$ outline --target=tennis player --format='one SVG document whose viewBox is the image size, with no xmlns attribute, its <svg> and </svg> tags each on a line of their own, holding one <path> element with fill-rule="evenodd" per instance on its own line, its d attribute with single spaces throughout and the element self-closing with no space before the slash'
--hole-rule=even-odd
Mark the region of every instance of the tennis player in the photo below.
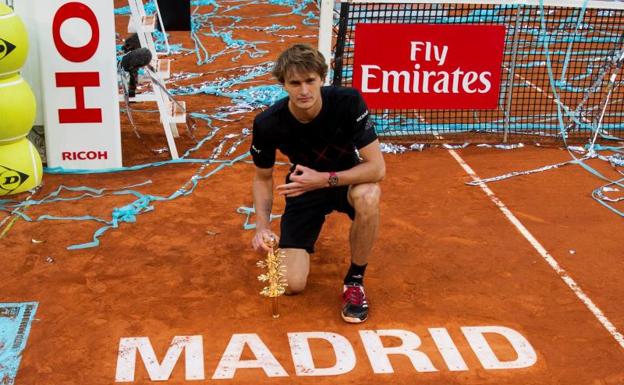
<svg viewBox="0 0 624 385">
<path fill-rule="evenodd" d="M 323 86 L 328 69 L 322 54 L 310 46 L 297 43 L 280 54 L 273 68 L 273 74 L 282 85 L 288 96 L 256 116 L 253 127 L 253 138 L 250 152 L 256 167 L 253 183 L 253 198 L 256 211 L 256 232 L 251 244 L 256 251 L 265 253 L 269 250 L 268 239 L 275 236 L 285 254 L 287 294 L 295 294 L 304 290 L 310 267 L 310 257 L 326 216 L 334 210 L 348 215 L 352 221 L 349 237 L 351 254 L 351 263 L 343 282 L 342 318 L 348 323 L 359 323 L 367 320 L 369 307 L 364 288 L 363 279 L 372 247 L 378 231 L 379 221 L 380 181 L 385 177 L 385 164 L 376 134 L 365 103 L 357 89 Z M 286 203 L 282 218 L 279 238 L 270 230 L 270 216 L 273 200 L 273 170 L 277 149 L 289 158 L 292 166 L 284 184 L 277 185 L 276 191 L 285 197 Z"/>
</svg>

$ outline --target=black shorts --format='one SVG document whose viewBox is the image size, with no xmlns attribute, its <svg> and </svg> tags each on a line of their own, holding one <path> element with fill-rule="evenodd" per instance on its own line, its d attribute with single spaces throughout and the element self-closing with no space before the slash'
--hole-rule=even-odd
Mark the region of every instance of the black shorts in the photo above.
<svg viewBox="0 0 624 385">
<path fill-rule="evenodd" d="M 286 197 L 286 206 L 281 221 L 280 248 L 292 248 L 305 249 L 309 253 L 314 253 L 314 245 L 320 233 L 323 224 L 325 220 L 325 216 L 335 210 L 347 214 L 353 220 L 355 217 L 355 211 L 348 201 L 348 192 L 349 186 L 340 186 L 331 188 L 324 188 L 307 192 L 297 197 Z"/>
</svg>

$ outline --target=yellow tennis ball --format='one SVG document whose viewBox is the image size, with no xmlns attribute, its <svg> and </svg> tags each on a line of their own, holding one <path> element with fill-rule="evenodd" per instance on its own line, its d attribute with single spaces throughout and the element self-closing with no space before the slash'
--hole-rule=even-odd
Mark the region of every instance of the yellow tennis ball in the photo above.
<svg viewBox="0 0 624 385">
<path fill-rule="evenodd" d="M 0 78 L 0 145 L 14 142 L 24 137 L 28 134 L 32 127 L 36 117 L 36 102 L 35 97 L 28 83 L 20 75 L 13 75 L 6 78 Z"/>
<path fill-rule="evenodd" d="M 26 27 L 20 17 L 9 7 L 0 2 L 0 78 L 18 72 L 23 66 L 26 60 L 28 53 L 28 35 Z"/>
<path fill-rule="evenodd" d="M 5 145 L 0 146 L 0 196 L 20 193 L 37 187 L 42 182 L 42 162 L 37 150 L 31 142 L 26 138 L 19 141 Z"/>
</svg>

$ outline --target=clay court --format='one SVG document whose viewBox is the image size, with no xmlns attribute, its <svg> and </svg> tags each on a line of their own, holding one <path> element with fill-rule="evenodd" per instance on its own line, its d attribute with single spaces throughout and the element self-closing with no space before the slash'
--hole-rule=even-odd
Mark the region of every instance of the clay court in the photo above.
<svg viewBox="0 0 624 385">
<path fill-rule="evenodd" d="M 252 230 L 243 229 L 249 219 L 243 209 L 252 207 L 251 184 L 255 169 L 248 154 L 252 119 L 262 108 L 234 103 L 231 97 L 201 93 L 180 96 L 195 119 L 191 134 L 183 129 L 176 143 L 181 154 L 193 149 L 186 161 L 159 165 L 169 159 L 162 127 L 150 104 L 133 104 L 136 127 L 121 113 L 124 166 L 135 169 L 109 173 L 85 174 L 46 173 L 40 190 L 11 197 L 16 203 L 30 199 L 36 203 L 19 207 L 20 216 L 10 211 L 0 213 L 3 255 L 0 273 L 0 301 L 6 310 L 15 304 L 25 325 L 14 334 L 0 326 L 0 371 L 2 384 L 104 385 L 116 383 L 149 384 L 153 383 L 316 384 L 624 385 L 624 295 L 621 235 L 624 231 L 623 219 L 594 200 L 591 192 L 608 183 L 575 164 L 479 185 L 468 182 L 560 163 L 582 156 L 555 144 L 541 145 L 529 142 L 518 148 L 424 146 L 423 151 L 385 152 L 387 175 L 382 183 L 381 226 L 366 276 L 367 294 L 371 303 L 370 320 L 358 325 L 345 324 L 340 316 L 342 278 L 349 264 L 348 217 L 337 212 L 328 217 L 313 255 L 308 286 L 302 295 L 280 297 L 280 318 L 272 319 L 269 299 L 260 296 L 258 256 L 251 248 Z M 171 89 L 211 85 L 272 61 L 285 48 L 298 41 L 316 45 L 318 27 L 308 14 L 318 15 L 316 3 L 282 5 L 263 2 L 224 1 L 193 7 L 197 13 L 211 16 L 203 21 L 248 43 L 200 65 L 189 32 L 171 32 L 170 43 L 182 47 L 173 54 Z M 620 180 L 621 173 L 606 161 L 595 158 L 584 162 L 611 180 Z M 199 33 L 200 40 L 209 54 L 228 48 L 222 37 Z M 268 74 L 231 87 L 228 91 L 276 83 Z M 282 157 L 274 178 L 282 180 L 290 167 Z M 122 43 L 128 15 L 115 16 Z M 285 202 L 276 196 L 273 214 L 280 214 Z M 92 242 L 96 233 L 99 246 L 67 249 Z M 10 321 L 18 318 L 5 310 L 0 316 Z M 16 378 L 9 376 L 17 359 Z M 279 230 L 279 219 L 273 220 L 273 230 Z"/>
</svg>

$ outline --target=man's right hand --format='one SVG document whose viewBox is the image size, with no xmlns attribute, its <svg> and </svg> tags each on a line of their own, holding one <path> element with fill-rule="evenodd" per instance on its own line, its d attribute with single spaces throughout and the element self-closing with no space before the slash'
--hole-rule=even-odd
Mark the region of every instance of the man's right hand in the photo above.
<svg viewBox="0 0 624 385">
<path fill-rule="evenodd" d="M 265 229 L 261 230 L 256 230 L 256 234 L 252 240 L 252 246 L 255 251 L 261 253 L 267 253 L 272 249 L 269 243 L 271 239 L 274 239 L 276 243 L 279 242 L 279 237 L 269 229 Z"/>
</svg>

